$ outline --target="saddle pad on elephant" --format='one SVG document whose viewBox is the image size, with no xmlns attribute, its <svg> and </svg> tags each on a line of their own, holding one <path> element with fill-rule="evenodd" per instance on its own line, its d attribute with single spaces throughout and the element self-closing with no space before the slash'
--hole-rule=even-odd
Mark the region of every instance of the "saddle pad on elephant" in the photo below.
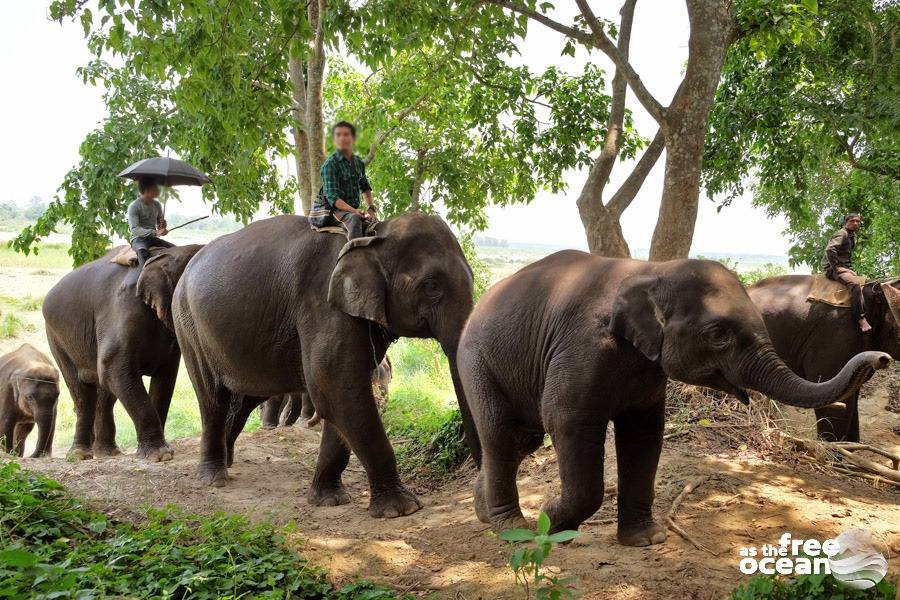
<svg viewBox="0 0 900 600">
<path fill-rule="evenodd" d="M 847 308 L 851 307 L 850 297 L 848 288 L 839 282 L 828 279 L 825 275 L 817 275 L 814 280 L 807 298 L 807 302 L 817 302 L 827 304 L 831 306 Z"/>
<path fill-rule="evenodd" d="M 129 246 L 122 246 L 109 262 L 128 267 L 134 267 L 138 265 L 138 262 L 136 252 Z M 162 247 L 150 247 L 150 255 L 153 256 L 163 249 Z"/>
</svg>

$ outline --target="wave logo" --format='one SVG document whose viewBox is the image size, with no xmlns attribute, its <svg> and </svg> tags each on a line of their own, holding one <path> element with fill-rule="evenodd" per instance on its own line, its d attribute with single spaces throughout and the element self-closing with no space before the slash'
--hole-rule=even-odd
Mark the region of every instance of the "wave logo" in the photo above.
<svg viewBox="0 0 900 600">
<path fill-rule="evenodd" d="M 870 533 L 862 529 L 856 528 L 845 531 L 835 539 L 839 547 L 838 552 L 828 557 L 828 561 L 831 573 L 834 577 L 849 587 L 862 590 L 873 587 L 885 577 L 888 569 L 887 560 L 876 548 Z"/>
</svg>

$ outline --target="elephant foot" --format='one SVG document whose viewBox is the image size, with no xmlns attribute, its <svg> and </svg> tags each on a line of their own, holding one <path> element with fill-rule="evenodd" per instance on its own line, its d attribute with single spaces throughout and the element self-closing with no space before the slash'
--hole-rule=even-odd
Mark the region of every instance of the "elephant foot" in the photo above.
<svg viewBox="0 0 900 600">
<path fill-rule="evenodd" d="M 573 530 L 578 530 L 584 519 L 582 519 L 572 513 L 591 514 L 594 512 L 591 507 L 576 507 L 569 503 L 569 505 L 564 504 L 561 496 L 556 496 L 547 500 L 542 504 L 541 511 L 547 514 L 550 520 L 550 532 L 555 533 L 560 531 Z"/>
<path fill-rule="evenodd" d="M 93 459 L 94 455 L 91 449 L 74 445 L 67 453 L 66 460 L 71 462 L 75 462 L 83 460 Z"/>
<path fill-rule="evenodd" d="M 346 504 L 351 501 L 351 497 L 341 482 L 334 486 L 317 486 L 313 483 L 308 492 L 307 499 L 308 503 L 314 506 L 328 507 Z"/>
<path fill-rule="evenodd" d="M 122 454 L 122 450 L 115 445 L 103 445 L 101 446 L 94 446 L 92 449 L 94 456 L 99 458 L 102 457 L 114 457 Z"/>
<path fill-rule="evenodd" d="M 226 467 L 219 465 L 206 465 L 200 464 L 198 468 L 197 476 L 199 481 L 203 484 L 212 487 L 224 487 L 228 479 L 228 473 Z"/>
<path fill-rule="evenodd" d="M 399 488 L 390 492 L 382 493 L 373 496 L 368 509 L 371 516 L 375 518 L 394 518 L 411 514 L 422 508 L 422 503 L 415 495 L 404 487 L 400 486 Z"/>
<path fill-rule="evenodd" d="M 136 456 L 144 460 L 151 462 L 163 462 L 172 460 L 174 457 L 174 450 L 167 444 L 157 447 L 143 445 L 139 445 Z"/>
<path fill-rule="evenodd" d="M 485 497 L 483 485 L 483 476 L 481 471 L 479 471 L 474 484 L 474 506 L 477 518 L 483 523 L 488 524 L 491 522 L 490 515 Z"/>
<path fill-rule="evenodd" d="M 308 428 L 313 428 L 317 426 L 321 422 L 321 418 L 318 413 L 314 413 L 310 418 L 302 421 L 303 425 Z"/>
<path fill-rule="evenodd" d="M 517 508 L 515 514 L 491 518 L 490 521 L 493 532 L 499 534 L 506 530 L 515 529 L 522 529 L 533 530 L 532 525 L 528 522 Z"/>
<path fill-rule="evenodd" d="M 652 520 L 635 525 L 626 526 L 619 523 L 617 537 L 620 544 L 627 546 L 631 546 L 642 547 L 661 543 L 665 541 L 666 537 L 666 529 Z"/>
</svg>

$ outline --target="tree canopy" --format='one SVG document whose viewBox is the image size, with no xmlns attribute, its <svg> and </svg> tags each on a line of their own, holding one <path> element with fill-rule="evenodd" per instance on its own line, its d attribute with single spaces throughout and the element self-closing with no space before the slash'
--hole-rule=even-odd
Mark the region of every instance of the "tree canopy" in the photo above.
<svg viewBox="0 0 900 600">
<path fill-rule="evenodd" d="M 896 45 L 900 36 L 900 5 L 877 7 L 869 0 L 823 0 L 819 4 L 812 30 L 816 35 L 801 36 L 795 43 L 766 47 L 745 40 L 736 44 L 729 53 L 711 117 L 704 163 L 704 182 L 708 194 L 727 204 L 750 189 L 755 203 L 773 214 L 785 214 L 794 246 L 789 254 L 793 265 L 806 264 L 817 270 L 824 244 L 848 212 L 861 212 L 866 223 L 861 233 L 858 261 L 861 271 L 874 276 L 900 273 L 900 252 L 896 240 L 900 214 L 897 199 L 900 195 L 900 54 Z"/>
</svg>

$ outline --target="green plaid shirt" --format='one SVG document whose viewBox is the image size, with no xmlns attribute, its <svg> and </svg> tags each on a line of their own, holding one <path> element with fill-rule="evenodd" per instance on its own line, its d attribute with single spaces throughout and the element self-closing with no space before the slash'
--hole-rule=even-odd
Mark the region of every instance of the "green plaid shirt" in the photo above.
<svg viewBox="0 0 900 600">
<path fill-rule="evenodd" d="M 320 173 L 323 185 L 319 195 L 324 197 L 332 209 L 339 198 L 354 208 L 360 208 L 360 195 L 372 189 L 366 176 L 364 163 L 357 155 L 353 155 L 351 160 L 346 159 L 339 151 L 335 151 L 325 162 L 320 169 Z"/>
</svg>

